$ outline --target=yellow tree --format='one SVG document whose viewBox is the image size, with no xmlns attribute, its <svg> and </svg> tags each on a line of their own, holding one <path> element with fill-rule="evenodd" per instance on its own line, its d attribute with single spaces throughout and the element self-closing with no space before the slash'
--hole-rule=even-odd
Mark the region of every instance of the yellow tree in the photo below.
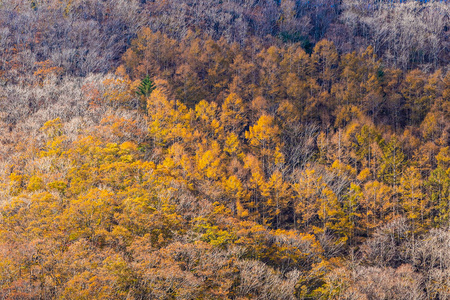
<svg viewBox="0 0 450 300">
<path fill-rule="evenodd" d="M 280 137 L 281 132 L 280 128 L 276 125 L 273 116 L 262 115 L 256 124 L 250 127 L 249 131 L 245 132 L 245 136 L 248 140 L 252 150 L 262 161 L 262 169 L 267 174 L 271 174 L 276 168 L 280 169 L 284 162 L 284 157 L 281 151 L 281 146 L 282 148 Z"/>
<path fill-rule="evenodd" d="M 391 187 L 381 182 L 375 180 L 373 181 L 369 181 L 364 184 L 362 192 L 363 196 L 360 201 L 362 216 L 361 221 L 361 225 L 365 228 L 367 233 L 370 234 L 374 229 L 390 220 L 393 215 L 394 206 L 393 199 L 393 191 Z"/>
<path fill-rule="evenodd" d="M 269 99 L 271 103 L 278 102 L 279 100 L 284 98 L 284 92 L 285 90 L 282 83 L 282 77 L 280 63 L 282 58 L 284 54 L 284 50 L 279 48 L 275 46 L 272 46 L 258 54 L 258 57 L 262 60 L 260 64 L 261 66 L 260 72 L 261 78 L 260 84 L 261 88 L 261 95 Z"/>
<path fill-rule="evenodd" d="M 192 130 L 190 126 L 191 121 L 193 118 L 193 112 L 184 105 L 175 100 L 169 100 L 165 94 L 159 89 L 155 89 L 149 97 L 147 106 L 149 114 L 148 115 L 149 131 L 150 137 L 152 137 L 156 145 L 160 146 L 169 145 L 174 142 L 179 141 L 183 141 L 189 144 L 192 140 Z"/>
<path fill-rule="evenodd" d="M 337 233 L 342 239 L 346 240 L 349 232 L 347 226 L 347 220 L 345 216 L 336 194 L 324 180 L 322 174 L 318 174 L 314 169 L 307 167 L 299 176 L 298 180 L 293 186 L 296 193 L 297 197 L 294 203 L 296 212 L 300 218 L 300 223 L 305 226 L 307 230 L 311 230 L 317 234 L 326 234 L 327 231 Z"/>
<path fill-rule="evenodd" d="M 290 186 L 290 184 L 283 179 L 282 173 L 278 170 L 276 170 L 267 181 L 264 182 L 262 186 L 260 186 L 260 192 L 264 202 L 264 211 L 262 212 L 263 218 L 263 223 L 268 223 L 272 225 L 272 227 L 279 228 L 284 222 L 283 218 L 287 218 L 286 213 L 287 209 L 292 197 Z"/>
<path fill-rule="evenodd" d="M 211 140 L 213 141 L 209 141 L 210 145 L 206 146 L 205 144 L 201 145 L 196 153 L 195 160 L 195 164 L 197 168 L 198 173 L 198 178 L 204 178 L 215 181 L 223 176 L 223 169 L 224 165 L 222 162 L 223 154 L 219 145 L 217 141 Z"/>
<path fill-rule="evenodd" d="M 200 131 L 205 139 L 216 139 L 220 136 L 223 136 L 223 128 L 220 119 L 220 110 L 218 106 L 215 102 L 209 102 L 205 100 L 201 100 L 195 107 L 195 111 L 196 129 Z"/>
<path fill-rule="evenodd" d="M 312 53 L 311 58 L 311 63 L 310 67 L 311 73 L 314 77 L 318 79 L 320 85 L 326 90 L 330 90 L 331 88 L 332 82 L 338 78 L 338 62 L 339 56 L 333 43 L 329 41 L 325 40 L 320 40 L 315 46 Z"/>
<path fill-rule="evenodd" d="M 230 66 L 232 78 L 229 88 L 231 93 L 235 93 L 239 95 L 247 101 L 251 101 L 252 98 L 255 94 L 258 86 L 256 80 L 256 76 L 252 75 L 256 74 L 258 69 L 256 64 L 251 60 L 247 58 L 243 52 L 238 52 L 234 57 L 233 62 Z"/>
<path fill-rule="evenodd" d="M 399 189 L 401 204 L 406 214 L 407 220 L 408 218 L 416 230 L 421 226 L 426 228 L 429 224 L 428 211 L 429 210 L 427 200 L 425 196 L 422 191 L 423 182 L 419 170 L 415 167 L 409 167 L 404 171 L 403 175 L 400 180 L 400 185 Z"/>
<path fill-rule="evenodd" d="M 226 135 L 232 131 L 236 136 L 240 136 L 243 133 L 244 129 L 247 124 L 247 120 L 245 107 L 243 101 L 237 94 L 231 93 L 225 100 L 223 104 L 221 109 L 220 120 L 224 129 Z"/>
<path fill-rule="evenodd" d="M 424 118 L 431 106 L 431 98 L 426 94 L 424 90 L 426 83 L 426 79 L 425 75 L 419 70 L 413 70 L 408 73 L 404 81 L 404 85 L 401 91 L 404 98 L 405 98 L 406 102 L 405 106 L 409 114 L 409 122 L 414 125 L 419 124 Z"/>
<path fill-rule="evenodd" d="M 432 171 L 427 181 L 428 193 L 427 197 L 430 197 L 433 220 L 437 226 L 441 226 L 443 227 L 448 226 L 450 219 L 450 154 L 449 147 L 443 147 L 436 156 L 437 164 L 437 168 Z"/>
</svg>

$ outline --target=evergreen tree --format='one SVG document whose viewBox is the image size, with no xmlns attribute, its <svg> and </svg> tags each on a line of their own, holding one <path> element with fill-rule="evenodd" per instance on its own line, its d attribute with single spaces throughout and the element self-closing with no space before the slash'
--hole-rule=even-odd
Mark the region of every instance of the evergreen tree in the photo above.
<svg viewBox="0 0 450 300">
<path fill-rule="evenodd" d="M 154 84 L 150 79 L 148 75 L 140 82 L 142 83 L 138 86 L 138 90 L 136 92 L 137 95 L 141 96 L 141 98 L 139 102 L 139 109 L 145 112 L 146 110 L 146 100 L 150 95 L 155 88 L 156 88 Z"/>
</svg>

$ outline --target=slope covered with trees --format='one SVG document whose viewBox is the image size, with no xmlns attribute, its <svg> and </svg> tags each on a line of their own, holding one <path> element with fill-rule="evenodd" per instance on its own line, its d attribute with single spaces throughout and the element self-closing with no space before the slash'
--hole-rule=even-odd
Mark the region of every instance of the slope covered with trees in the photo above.
<svg viewBox="0 0 450 300">
<path fill-rule="evenodd" d="M 9 299 L 450 299 L 450 74 L 448 70 L 448 2 L 405 1 L 219 1 L 8 1 L 0 2 L 0 42 L 5 50 L 0 56 L 0 297 Z"/>
</svg>

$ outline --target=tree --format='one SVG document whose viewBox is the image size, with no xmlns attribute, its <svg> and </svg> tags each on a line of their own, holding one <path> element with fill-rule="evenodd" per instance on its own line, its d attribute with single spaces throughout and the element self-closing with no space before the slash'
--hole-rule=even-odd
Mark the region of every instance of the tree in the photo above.
<svg viewBox="0 0 450 300">
<path fill-rule="evenodd" d="M 274 118 L 266 115 L 262 115 L 256 124 L 249 128 L 245 135 L 249 142 L 252 152 L 255 156 L 255 159 L 259 161 L 258 176 L 259 186 L 262 187 L 265 181 L 272 176 L 276 171 L 280 171 L 284 164 L 284 157 L 281 151 L 280 136 L 281 132 L 278 126 L 274 122 Z"/>
<path fill-rule="evenodd" d="M 378 175 L 385 183 L 389 184 L 394 187 L 398 185 L 404 163 L 405 157 L 401 148 L 398 140 L 396 136 L 393 136 L 388 143 L 384 145 L 382 159 Z"/>
<path fill-rule="evenodd" d="M 431 173 L 426 184 L 428 193 L 425 197 L 429 197 L 431 204 L 431 209 L 434 223 L 438 226 L 446 227 L 450 221 L 450 181 L 449 177 L 450 171 L 450 162 L 449 147 L 441 148 L 441 149 L 436 158 L 438 162 L 438 166 Z"/>
<path fill-rule="evenodd" d="M 332 42 L 326 40 L 322 40 L 315 45 L 313 52 L 311 56 L 311 61 L 310 72 L 313 77 L 318 79 L 319 83 L 326 91 L 330 91 L 332 84 L 339 74 L 338 69 L 338 65 L 339 57 L 334 45 Z"/>
<path fill-rule="evenodd" d="M 416 229 L 420 227 L 425 227 L 429 226 L 428 222 L 429 222 L 428 214 L 429 210 L 427 200 L 424 195 L 422 191 L 423 182 L 419 171 L 414 167 L 408 167 L 404 172 L 400 180 L 399 192 L 400 194 L 401 204 L 406 214 L 406 218 L 411 222 L 412 227 Z"/>
<path fill-rule="evenodd" d="M 156 87 L 155 86 L 153 82 L 151 81 L 149 76 L 147 75 L 141 82 L 136 93 L 137 95 L 141 96 L 141 99 L 139 103 L 139 107 L 142 111 L 146 112 L 147 110 L 146 103 L 147 105 L 147 99 Z"/>
</svg>

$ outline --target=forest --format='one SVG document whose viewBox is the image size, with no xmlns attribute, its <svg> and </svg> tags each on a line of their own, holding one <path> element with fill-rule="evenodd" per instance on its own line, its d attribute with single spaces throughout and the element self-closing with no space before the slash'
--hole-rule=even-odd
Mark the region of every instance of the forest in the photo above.
<svg viewBox="0 0 450 300">
<path fill-rule="evenodd" d="M 348 299 L 372 300 L 379 299 L 450 299 L 450 5 L 449 1 L 377 0 L 0 0 L 0 243 L 0 299 Z"/>
</svg>

